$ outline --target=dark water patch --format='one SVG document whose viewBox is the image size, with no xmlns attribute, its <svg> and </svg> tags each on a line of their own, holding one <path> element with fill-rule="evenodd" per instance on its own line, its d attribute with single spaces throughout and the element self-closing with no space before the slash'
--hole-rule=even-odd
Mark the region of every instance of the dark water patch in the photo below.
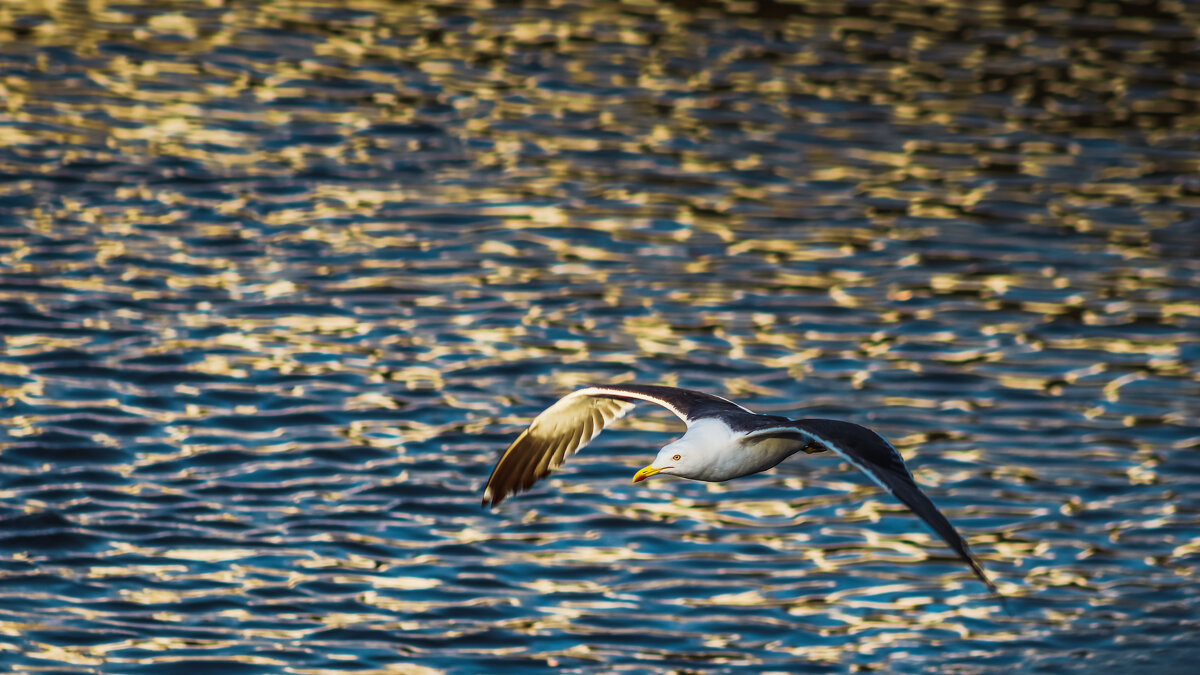
<svg viewBox="0 0 1200 675">
<path fill-rule="evenodd" d="M 90 444 L 86 439 L 70 438 L 64 436 L 51 436 L 51 442 L 41 442 L 33 444 L 20 444 L 10 445 L 0 454 L 7 462 L 31 466 L 49 463 L 61 465 L 102 464 L 114 465 L 124 463 L 130 459 L 130 454 L 123 450 Z"/>
<path fill-rule="evenodd" d="M 315 412 L 280 414 L 260 414 L 252 416 L 244 416 L 222 415 L 214 416 L 200 422 L 196 426 L 226 430 L 245 431 L 267 431 L 276 429 L 312 426 L 323 426 L 336 424 L 335 418 L 327 413 Z"/>
<path fill-rule="evenodd" d="M 109 592 L 101 585 L 81 582 L 49 574 L 6 574 L 0 581 L 0 591 L 17 595 L 23 595 L 31 597 L 37 595 L 47 595 L 57 597 L 94 598 L 103 597 Z"/>
<path fill-rule="evenodd" d="M 30 515 L 10 518 L 3 521 L 5 535 L 0 536 L 0 549 L 12 551 L 43 551 L 48 552 L 93 551 L 105 548 L 108 543 L 101 537 L 87 532 L 74 523 L 56 513 L 41 512 Z"/>
<path fill-rule="evenodd" d="M 64 646 L 95 645 L 119 642 L 136 636 L 135 632 L 55 631 L 31 631 L 28 636 L 33 640 L 50 644 Z"/>
<path fill-rule="evenodd" d="M 276 667 L 250 663 L 240 660 L 213 658 L 201 650 L 200 658 L 186 658 L 187 654 L 178 654 L 179 657 L 166 664 L 159 664 L 153 667 L 148 667 L 144 664 L 118 666 L 114 672 L 133 675 L 160 673 L 167 675 L 219 675 L 226 672 L 235 675 L 257 675 L 261 673 L 273 673 L 282 672 Z M 154 659 L 154 652 L 143 650 L 132 650 L 133 654 L 120 654 L 121 657 L 135 660 Z"/>
</svg>

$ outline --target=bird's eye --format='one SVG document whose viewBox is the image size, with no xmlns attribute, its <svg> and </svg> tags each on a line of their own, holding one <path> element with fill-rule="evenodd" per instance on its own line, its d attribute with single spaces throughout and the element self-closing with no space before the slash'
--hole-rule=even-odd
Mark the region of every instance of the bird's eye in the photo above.
<svg viewBox="0 0 1200 675">
<path fill-rule="evenodd" d="M 681 459 L 681 455 L 677 454 L 673 456 L 672 460 L 674 461 L 678 461 Z"/>
</svg>

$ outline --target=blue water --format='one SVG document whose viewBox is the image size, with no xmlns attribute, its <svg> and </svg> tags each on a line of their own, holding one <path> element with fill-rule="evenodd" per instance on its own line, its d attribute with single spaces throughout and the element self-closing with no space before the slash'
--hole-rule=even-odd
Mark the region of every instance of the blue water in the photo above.
<svg viewBox="0 0 1200 675">
<path fill-rule="evenodd" d="M 352 3 L 10 4 L 0 18 L 0 664 L 17 673 L 602 672 L 1189 673 L 1200 652 L 1200 208 L 1195 37 L 1200 18 L 1185 5 L 1094 3 L 1079 14 L 1059 7 L 871 4 L 406 4 L 363 0 Z M 966 537 L 1009 601 L 1008 614 L 937 537 L 852 467 L 830 455 L 798 456 L 774 470 L 724 484 L 629 478 L 682 429 L 666 411 L 639 408 L 534 490 L 483 510 L 482 485 L 499 454 L 538 412 L 575 387 L 610 382 L 664 383 L 715 392 L 763 413 L 840 418 L 872 426 L 895 442 L 918 481 Z"/>
</svg>

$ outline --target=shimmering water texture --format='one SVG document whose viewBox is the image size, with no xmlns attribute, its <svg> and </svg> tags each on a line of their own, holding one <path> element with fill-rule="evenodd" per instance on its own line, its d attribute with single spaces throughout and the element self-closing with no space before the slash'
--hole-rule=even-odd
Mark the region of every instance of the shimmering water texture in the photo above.
<svg viewBox="0 0 1200 675">
<path fill-rule="evenodd" d="M 627 3 L 139 2 L 9 0 L 0 7 L 0 666 L 21 673 L 637 672 L 1188 673 L 1200 655 L 1200 76 L 1196 3 L 638 2 Z M 538 486 L 491 511 L 480 508 L 481 486 L 499 453 L 540 409 L 582 384 L 632 381 L 684 386 L 730 397 L 761 413 L 846 419 L 873 427 L 897 444 L 917 480 L 966 537 L 1013 607 L 1009 617 L 938 538 L 852 467 L 829 455 L 795 457 L 775 470 L 723 484 L 629 478 L 682 429 L 666 411 L 639 410 Z"/>
</svg>

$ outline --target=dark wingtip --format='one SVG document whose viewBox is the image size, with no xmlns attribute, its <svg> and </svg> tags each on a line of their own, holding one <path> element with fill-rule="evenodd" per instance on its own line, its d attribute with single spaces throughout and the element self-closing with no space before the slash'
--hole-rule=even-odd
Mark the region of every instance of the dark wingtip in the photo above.
<svg viewBox="0 0 1200 675">
<path fill-rule="evenodd" d="M 1008 601 L 1008 598 L 996 591 L 993 595 L 999 602 L 1006 614 L 1011 618 L 1015 618 L 1015 615 Z"/>
<path fill-rule="evenodd" d="M 1008 601 L 1008 597 L 1001 593 L 991 580 L 985 578 L 984 580 L 989 590 L 992 597 L 1000 604 L 1002 608 L 1009 617 L 1013 617 L 1015 616 L 1011 607 Z"/>
<path fill-rule="evenodd" d="M 1004 610 L 1010 617 L 1014 616 L 1007 597 L 1000 592 L 998 588 L 985 572 L 982 565 L 967 551 L 965 541 L 963 545 L 962 557 L 980 581 L 985 584 L 991 596 L 998 601 Z"/>
</svg>

